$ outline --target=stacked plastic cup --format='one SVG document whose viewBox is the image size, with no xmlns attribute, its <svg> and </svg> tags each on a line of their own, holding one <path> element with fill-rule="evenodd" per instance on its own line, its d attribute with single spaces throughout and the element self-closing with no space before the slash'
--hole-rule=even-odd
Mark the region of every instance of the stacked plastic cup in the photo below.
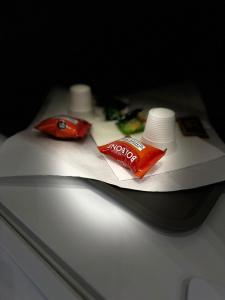
<svg viewBox="0 0 225 300">
<path fill-rule="evenodd" d="M 158 108 L 153 108 L 149 111 L 148 116 L 142 138 L 142 140 L 144 143 L 152 145 L 163 150 L 167 149 L 167 155 L 175 151 L 176 147 L 175 124 L 175 113 L 173 110 L 166 108 L 160 107 Z"/>
<path fill-rule="evenodd" d="M 92 114 L 93 110 L 93 103 L 92 94 L 90 86 L 83 84 L 75 84 L 77 85 L 72 85 L 70 88 L 70 95 L 69 112 L 73 115 L 84 116 L 84 117 Z"/>
</svg>

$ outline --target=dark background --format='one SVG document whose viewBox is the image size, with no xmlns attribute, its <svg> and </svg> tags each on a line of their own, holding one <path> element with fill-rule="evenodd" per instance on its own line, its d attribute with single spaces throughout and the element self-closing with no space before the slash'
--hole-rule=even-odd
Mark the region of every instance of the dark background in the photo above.
<svg viewBox="0 0 225 300">
<path fill-rule="evenodd" d="M 122 11 L 120 7 L 102 7 L 101 12 L 97 14 L 88 4 L 82 8 L 74 7 L 45 5 L 41 7 L 20 3 L 5 11 L 1 11 L 0 30 L 1 53 L 0 54 L 2 79 L 1 84 L 0 132 L 7 135 L 11 135 L 27 126 L 34 117 L 52 86 L 67 86 L 80 82 L 90 84 L 97 95 L 125 93 L 159 86 L 163 84 L 191 81 L 197 85 L 201 92 L 212 122 L 221 137 L 225 138 L 224 105 L 224 38 L 225 40 L 223 10 L 219 7 L 179 7 L 163 6 L 156 8 L 149 7 L 138 10 L 138 3 L 132 13 L 127 9 Z"/>
</svg>

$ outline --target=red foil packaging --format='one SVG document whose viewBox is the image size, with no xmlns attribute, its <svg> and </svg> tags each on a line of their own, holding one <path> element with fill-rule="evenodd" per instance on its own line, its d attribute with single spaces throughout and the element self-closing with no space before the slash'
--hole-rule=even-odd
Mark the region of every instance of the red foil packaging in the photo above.
<svg viewBox="0 0 225 300">
<path fill-rule="evenodd" d="M 65 115 L 58 115 L 44 120 L 39 123 L 39 124 L 35 126 L 35 130 L 36 129 L 48 135 L 61 139 L 74 139 L 83 138 L 88 134 L 91 127 L 90 123 L 84 120 L 77 118 Z"/>
<path fill-rule="evenodd" d="M 98 147 L 99 151 L 104 154 L 109 156 L 120 163 L 125 167 L 130 169 L 137 177 L 142 178 L 157 162 L 159 160 L 165 155 L 166 151 L 154 147 L 143 143 L 133 138 L 128 136 L 123 138 L 104 145 Z"/>
</svg>

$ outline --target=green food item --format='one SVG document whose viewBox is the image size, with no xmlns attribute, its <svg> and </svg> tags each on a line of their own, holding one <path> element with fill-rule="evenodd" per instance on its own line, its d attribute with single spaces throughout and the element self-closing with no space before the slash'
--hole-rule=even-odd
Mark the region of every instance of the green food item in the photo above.
<svg viewBox="0 0 225 300">
<path fill-rule="evenodd" d="M 119 110 L 116 108 L 110 107 L 106 107 L 105 110 L 105 114 L 106 120 L 119 120 L 121 118 L 121 114 L 120 110 Z"/>
<path fill-rule="evenodd" d="M 117 122 L 117 125 L 120 130 L 123 134 L 128 135 L 135 133 L 144 131 L 144 128 L 145 124 L 138 119 L 137 118 L 133 118 L 133 119 L 126 121 L 127 120 Z"/>
</svg>

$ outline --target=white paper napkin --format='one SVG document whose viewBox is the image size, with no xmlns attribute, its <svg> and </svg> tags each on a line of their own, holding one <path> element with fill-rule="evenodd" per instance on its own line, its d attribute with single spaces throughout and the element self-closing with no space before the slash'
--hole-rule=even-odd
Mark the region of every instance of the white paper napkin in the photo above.
<svg viewBox="0 0 225 300">
<path fill-rule="evenodd" d="M 0 177 L 23 176 L 71 176 L 95 179 L 124 188 L 146 191 L 159 191 L 163 192 L 194 188 L 218 182 L 225 180 L 225 155 L 219 158 L 205 163 L 196 165 L 191 167 L 148 177 L 141 179 L 123 180 L 119 180 L 114 174 L 106 161 L 98 151 L 94 142 L 90 137 L 79 143 L 71 141 L 61 141 L 47 138 L 46 136 L 27 130 L 16 135 L 8 139 L 0 148 Z"/>
<path fill-rule="evenodd" d="M 31 176 L 71 176 L 95 179 L 124 188 L 146 191 L 159 192 L 177 191 L 183 189 L 188 189 L 223 181 L 225 180 L 225 156 L 214 147 L 211 148 L 207 142 L 201 141 L 202 156 L 207 157 L 212 159 L 202 163 L 196 164 L 192 166 L 150 176 L 140 179 L 119 180 L 105 159 L 98 151 L 95 143 L 90 136 L 83 141 L 78 142 L 68 141 L 69 142 L 50 139 L 43 135 L 27 130 L 16 135 L 8 139 L 0 148 L 0 177 Z M 30 128 L 40 120 L 53 115 L 67 113 L 68 97 L 68 93 L 56 91 L 49 96 L 49 101 L 36 118 Z M 111 134 L 105 134 L 110 127 L 116 125 L 112 122 L 108 122 L 107 128 L 100 113 L 94 120 L 95 125 L 93 133 L 94 139 L 95 130 L 97 127 L 97 137 L 100 128 L 103 132 L 99 136 L 98 144 L 103 144 L 123 136 L 119 130 Z M 209 127 L 210 142 L 218 148 L 224 149 L 224 145 L 218 137 L 213 129 Z M 171 105 L 177 99 L 178 106 L 185 102 L 185 111 L 192 111 L 188 105 L 192 103 L 191 101 L 180 101 L 182 94 L 178 94 L 178 98 L 172 95 Z M 134 97 L 135 102 L 140 104 L 142 96 L 140 95 Z M 167 105 L 168 92 L 166 92 L 165 99 Z M 129 171 L 122 169 L 125 173 L 125 177 Z M 142 95 L 144 101 L 148 95 Z M 209 152 L 205 155 L 206 149 L 210 148 Z M 174 110 L 178 111 L 176 108 L 171 106 Z M 190 96 L 186 90 L 185 94 Z M 218 156 L 217 160 L 212 158 Z M 195 97 L 191 93 L 191 98 Z M 200 113 L 202 109 L 197 109 Z M 121 169 L 120 166 L 115 166 Z"/>
</svg>

